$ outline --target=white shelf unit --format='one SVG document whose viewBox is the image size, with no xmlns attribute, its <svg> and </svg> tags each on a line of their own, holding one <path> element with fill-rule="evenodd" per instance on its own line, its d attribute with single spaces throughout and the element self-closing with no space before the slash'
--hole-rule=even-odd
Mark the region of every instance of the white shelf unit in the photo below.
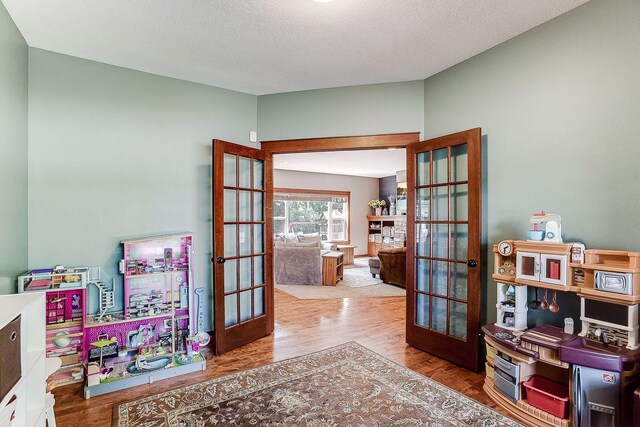
<svg viewBox="0 0 640 427">
<path fill-rule="evenodd" d="M 0 330 L 20 315 L 20 337 L 21 377 L 15 385 L 4 397 L 0 403 L 0 412 L 4 409 L 14 395 L 16 396 L 15 418 L 11 426 L 45 426 L 45 407 L 46 385 L 45 362 L 46 331 L 45 324 L 45 295 L 40 293 L 0 296 Z"/>
</svg>

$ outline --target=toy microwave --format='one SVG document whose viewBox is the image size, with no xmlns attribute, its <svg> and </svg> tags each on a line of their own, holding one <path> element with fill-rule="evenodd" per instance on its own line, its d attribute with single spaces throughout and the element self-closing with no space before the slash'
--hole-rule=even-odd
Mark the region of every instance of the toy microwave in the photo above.
<svg viewBox="0 0 640 427">
<path fill-rule="evenodd" d="M 594 276 L 594 288 L 597 290 L 627 295 L 633 295 L 633 277 L 632 273 L 621 273 L 601 271 L 595 271 Z"/>
</svg>

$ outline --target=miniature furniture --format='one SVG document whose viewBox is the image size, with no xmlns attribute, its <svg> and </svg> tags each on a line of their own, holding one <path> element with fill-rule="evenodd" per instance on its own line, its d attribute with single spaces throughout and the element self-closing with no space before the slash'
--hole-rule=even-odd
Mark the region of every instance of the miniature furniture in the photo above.
<svg viewBox="0 0 640 427">
<path fill-rule="evenodd" d="M 380 274 L 380 268 L 381 264 L 379 258 L 371 258 L 368 260 L 368 264 L 370 268 L 370 274 L 371 272 L 373 278 L 375 278 L 377 274 Z"/>
<path fill-rule="evenodd" d="M 543 426 L 604 425 L 615 427 L 634 425 L 632 400 L 634 391 L 640 381 L 640 352 L 638 315 L 640 311 L 640 252 L 598 250 L 584 250 L 584 245 L 576 243 L 541 242 L 505 240 L 494 246 L 494 271 L 492 277 L 497 281 L 497 323 L 483 326 L 487 349 L 485 390 L 492 399 L 515 418 L 529 425 Z M 579 334 L 569 334 L 549 324 L 526 330 L 526 308 L 523 304 L 527 286 L 576 293 L 580 296 L 582 328 Z M 537 298 L 529 303 L 534 308 L 543 308 Z M 550 312 L 557 312 L 560 308 L 547 304 Z"/>
<path fill-rule="evenodd" d="M 205 360 L 199 352 L 194 326 L 197 318 L 194 299 L 193 254 L 193 236 L 188 233 L 122 241 L 124 258 L 120 263 L 120 271 L 123 275 L 123 290 L 115 294 L 123 296 L 122 311 L 115 312 L 108 308 L 110 296 L 104 294 L 109 291 L 106 286 L 98 287 L 101 305 L 107 310 L 87 315 L 84 336 L 84 346 L 87 352 L 87 377 L 84 393 L 86 399 L 95 396 L 180 375 L 205 369 Z"/>
<path fill-rule="evenodd" d="M 404 288 L 406 287 L 406 247 L 400 247 L 398 248 L 384 248 L 379 250 L 378 255 L 380 262 L 380 277 L 383 282 L 395 285 Z"/>
<path fill-rule="evenodd" d="M 71 268 L 31 270 L 18 277 L 18 292 L 23 293 L 44 293 L 46 297 L 46 358 L 60 358 L 62 367 L 55 372 L 48 381 L 50 388 L 83 381 L 84 367 L 86 360 L 86 349 L 84 345 L 84 326 L 87 306 L 86 289 L 89 284 L 100 280 L 100 267 L 76 267 Z"/>
<path fill-rule="evenodd" d="M 330 252 L 322 255 L 322 286 L 336 286 L 338 281 L 343 280 L 343 264 L 344 254 L 341 252 Z"/>
<path fill-rule="evenodd" d="M 12 426 L 45 426 L 46 393 L 45 384 L 45 295 L 41 293 L 31 293 L 0 296 L 0 345 L 2 349 L 0 354 L 0 420 L 3 424 L 14 416 Z"/>
<path fill-rule="evenodd" d="M 515 241 L 516 253 L 516 282 L 520 284 L 529 285 L 551 289 L 564 291 L 569 289 L 570 284 L 570 280 L 568 276 L 568 267 L 570 260 L 571 251 L 573 244 L 553 243 L 541 242 Z"/>
<path fill-rule="evenodd" d="M 523 331 L 527 329 L 527 314 L 528 310 L 527 299 L 527 286 L 507 283 L 497 283 L 497 299 L 496 308 L 497 310 L 496 325 L 509 330 L 516 331 Z"/>
<path fill-rule="evenodd" d="M 406 216 L 402 215 L 397 215 L 393 216 L 367 216 L 368 224 L 368 243 L 367 252 L 369 257 L 375 257 L 380 249 L 384 247 L 401 247 L 405 246 L 406 238 Z"/>
</svg>

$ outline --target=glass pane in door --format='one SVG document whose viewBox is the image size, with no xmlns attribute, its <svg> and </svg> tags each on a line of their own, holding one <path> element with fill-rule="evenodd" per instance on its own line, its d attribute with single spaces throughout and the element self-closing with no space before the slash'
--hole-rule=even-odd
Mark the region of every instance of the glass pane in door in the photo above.
<svg viewBox="0 0 640 427">
<path fill-rule="evenodd" d="M 456 299 L 463 300 L 467 299 L 467 267 L 466 263 L 449 262 L 450 279 L 449 296 Z"/>
<path fill-rule="evenodd" d="M 232 222 L 236 221 L 236 190 L 224 189 L 224 222 Z"/>
<path fill-rule="evenodd" d="M 264 275 L 264 256 L 257 256 L 253 258 L 254 279 L 254 283 L 253 281 L 254 286 L 259 286 L 265 284 Z"/>
<path fill-rule="evenodd" d="M 265 250 L 265 165 L 263 160 L 229 154 L 225 154 L 223 164 L 224 186 L 223 208 L 224 214 L 224 253 L 225 263 L 223 264 L 225 321 L 227 327 L 250 321 L 256 315 L 263 316 L 266 311 L 265 302 L 265 260 L 264 256 Z"/>
<path fill-rule="evenodd" d="M 264 161 L 255 159 L 253 161 L 253 178 L 254 176 L 253 188 L 259 190 L 264 190 Z"/>
<path fill-rule="evenodd" d="M 449 335 L 466 340 L 467 336 L 467 304 L 454 301 L 450 301 L 450 330 Z"/>
<path fill-rule="evenodd" d="M 441 186 L 439 187 L 434 187 L 433 192 L 433 221 L 447 221 L 449 218 L 449 203 L 448 186 Z"/>
<path fill-rule="evenodd" d="M 225 224 L 224 229 L 224 257 L 231 257 L 237 255 L 237 246 L 236 242 L 237 234 L 237 225 L 231 225 Z"/>
<path fill-rule="evenodd" d="M 246 289 L 251 287 L 252 270 L 251 259 L 252 258 L 247 257 L 243 258 L 240 258 L 240 276 L 239 274 L 240 280 L 239 285 L 240 289 Z"/>
<path fill-rule="evenodd" d="M 237 260 L 229 260 L 225 262 L 224 269 L 224 287 L 225 293 L 230 292 L 237 290 L 238 279 L 237 278 Z"/>
<path fill-rule="evenodd" d="M 254 191 L 253 194 L 254 201 L 253 212 L 253 221 L 264 221 L 264 200 L 263 193 Z"/>
<path fill-rule="evenodd" d="M 429 256 L 430 254 L 429 224 L 420 223 L 416 225 L 416 256 Z"/>
<path fill-rule="evenodd" d="M 446 333 L 447 325 L 448 321 L 447 316 L 447 300 L 443 298 L 433 297 L 431 299 L 432 306 L 431 321 L 431 329 L 438 332 Z"/>
<path fill-rule="evenodd" d="M 230 154 L 224 154 L 224 186 L 235 187 L 237 183 L 236 170 L 236 166 L 237 156 Z"/>
<path fill-rule="evenodd" d="M 440 184 L 448 182 L 448 148 L 444 148 L 433 151 L 433 176 L 434 184 Z"/>
<path fill-rule="evenodd" d="M 416 323 L 421 326 L 429 327 L 429 296 L 421 293 L 417 293 L 416 296 Z"/>
<path fill-rule="evenodd" d="M 262 316 L 265 312 L 264 301 L 264 297 L 265 287 L 260 287 L 255 289 L 254 290 L 254 317 Z"/>
<path fill-rule="evenodd" d="M 240 196 L 239 207 L 239 221 L 244 222 L 251 221 L 251 210 L 252 206 L 251 199 L 251 191 L 239 191 Z"/>
<path fill-rule="evenodd" d="M 416 260 L 416 289 L 420 291 L 429 292 L 429 270 L 430 270 L 429 266 L 431 261 L 428 259 L 424 259 L 420 258 Z"/>
<path fill-rule="evenodd" d="M 431 291 L 434 294 L 438 295 L 447 296 L 448 294 L 447 290 L 448 286 L 448 265 L 447 261 L 438 261 L 434 260 L 432 263 L 433 268 L 432 277 L 433 285 Z"/>
<path fill-rule="evenodd" d="M 242 188 L 251 188 L 251 159 L 244 157 L 239 157 L 239 182 L 238 186 Z"/>
<path fill-rule="evenodd" d="M 468 184 L 452 185 L 451 188 L 451 220 L 456 221 L 468 221 Z"/>
<path fill-rule="evenodd" d="M 240 293 L 240 322 L 244 322 L 252 318 L 252 314 L 251 299 L 252 291 L 245 291 Z"/>
<path fill-rule="evenodd" d="M 430 194 L 431 192 L 429 188 L 421 188 L 416 191 L 416 220 L 430 220 Z"/>
<path fill-rule="evenodd" d="M 453 182 L 466 181 L 468 180 L 468 148 L 467 144 L 451 147 L 451 179 Z"/>
<path fill-rule="evenodd" d="M 438 258 L 447 259 L 448 255 L 449 231 L 449 224 L 432 224 L 433 232 L 432 238 L 433 246 L 433 257 Z"/>
<path fill-rule="evenodd" d="M 231 294 L 226 296 L 224 300 L 225 304 L 225 327 L 229 327 L 238 324 L 237 303 L 237 294 Z"/>
<path fill-rule="evenodd" d="M 461 260 L 467 260 L 468 256 L 468 224 L 451 224 L 451 236 L 450 259 Z"/>
<path fill-rule="evenodd" d="M 428 329 L 462 339 L 466 339 L 467 324 L 466 309 L 468 269 L 467 265 L 469 246 L 468 203 L 469 199 L 468 184 L 468 151 L 467 144 L 457 146 L 447 147 L 416 154 L 416 175 L 415 179 L 416 209 L 415 217 L 416 223 L 416 257 L 415 296 L 416 323 Z M 428 313 L 425 318 L 425 306 Z"/>
<path fill-rule="evenodd" d="M 430 185 L 430 152 L 424 152 L 417 155 L 416 164 L 416 171 L 417 179 L 416 186 Z"/>
</svg>

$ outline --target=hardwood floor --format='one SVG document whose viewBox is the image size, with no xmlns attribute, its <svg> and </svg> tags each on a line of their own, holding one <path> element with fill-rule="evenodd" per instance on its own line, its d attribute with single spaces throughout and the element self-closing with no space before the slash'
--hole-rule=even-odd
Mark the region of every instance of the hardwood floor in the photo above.
<svg viewBox="0 0 640 427">
<path fill-rule="evenodd" d="M 477 374 L 405 345 L 405 297 L 364 298 L 337 300 L 299 300 L 276 289 L 275 302 L 275 333 L 270 336 L 219 357 L 207 356 L 207 369 L 203 372 L 195 373 L 84 400 L 82 394 L 82 386 L 78 384 L 58 388 L 54 390 L 56 402 L 55 411 L 57 423 L 60 427 L 79 426 L 102 427 L 111 425 L 113 406 L 118 403 L 162 392 L 241 370 L 265 365 L 272 362 L 306 354 L 350 341 L 355 341 L 397 363 L 427 376 L 494 408 L 497 408 L 482 389 L 484 373 Z"/>
</svg>

